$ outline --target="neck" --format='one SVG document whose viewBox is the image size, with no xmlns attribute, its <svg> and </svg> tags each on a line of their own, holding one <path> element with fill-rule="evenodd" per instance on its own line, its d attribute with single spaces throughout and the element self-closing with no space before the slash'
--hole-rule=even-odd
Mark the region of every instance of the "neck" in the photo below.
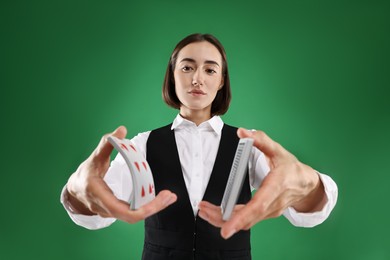
<svg viewBox="0 0 390 260">
<path fill-rule="evenodd" d="M 196 110 L 188 110 L 180 108 L 180 115 L 184 118 L 190 121 L 195 123 L 198 126 L 202 123 L 210 119 L 211 117 L 211 113 L 210 111 Z"/>
</svg>

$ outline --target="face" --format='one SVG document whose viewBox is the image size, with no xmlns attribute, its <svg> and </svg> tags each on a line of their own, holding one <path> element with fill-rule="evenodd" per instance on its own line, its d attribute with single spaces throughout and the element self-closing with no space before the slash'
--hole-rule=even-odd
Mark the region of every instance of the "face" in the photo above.
<svg viewBox="0 0 390 260">
<path fill-rule="evenodd" d="M 180 112 L 182 114 L 186 114 L 195 112 L 199 112 L 211 114 L 211 105 L 218 91 L 223 87 L 222 62 L 222 57 L 217 48 L 212 44 L 206 41 L 202 42 L 197 42 L 189 44 L 182 48 L 178 54 L 174 72 L 175 88 L 176 94 L 181 103 Z"/>
</svg>

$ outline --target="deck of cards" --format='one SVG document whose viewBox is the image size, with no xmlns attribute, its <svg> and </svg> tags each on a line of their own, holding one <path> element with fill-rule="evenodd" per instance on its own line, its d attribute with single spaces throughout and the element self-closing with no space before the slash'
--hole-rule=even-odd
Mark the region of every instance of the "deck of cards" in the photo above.
<svg viewBox="0 0 390 260">
<path fill-rule="evenodd" d="M 108 140 L 113 146 L 123 157 L 129 169 L 133 184 L 133 195 L 131 199 L 130 205 L 132 210 L 138 209 L 149 202 L 155 198 L 155 190 L 153 178 L 149 165 L 144 157 L 128 139 L 120 139 L 113 136 L 109 136 Z"/>
<path fill-rule="evenodd" d="M 250 138 L 242 138 L 239 142 L 236 151 L 233 163 L 231 169 L 229 177 L 224 194 L 221 205 L 222 217 L 225 221 L 229 220 L 236 204 L 242 188 L 242 186 L 246 176 L 246 171 L 248 167 L 248 163 L 250 155 L 254 140 Z"/>
</svg>

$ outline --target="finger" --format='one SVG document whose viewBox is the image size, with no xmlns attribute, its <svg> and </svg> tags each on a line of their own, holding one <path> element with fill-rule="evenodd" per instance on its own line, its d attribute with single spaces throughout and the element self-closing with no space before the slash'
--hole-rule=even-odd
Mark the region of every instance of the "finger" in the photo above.
<svg viewBox="0 0 390 260">
<path fill-rule="evenodd" d="M 92 183 L 89 188 L 87 192 L 92 202 L 89 206 L 90 210 L 102 216 L 107 217 L 107 216 L 116 218 L 130 223 L 134 223 L 140 221 L 172 204 L 177 200 L 177 196 L 173 193 L 169 191 L 165 190 L 160 192 L 151 202 L 145 205 L 139 209 L 134 211 L 130 209 L 130 204 L 116 198 L 112 191 L 102 179 L 98 178 L 91 181 Z"/>
<path fill-rule="evenodd" d="M 250 228 L 256 223 L 262 220 L 260 215 L 256 215 L 251 213 L 255 210 L 249 205 L 247 205 L 239 211 L 234 215 L 226 222 L 222 225 L 221 230 L 221 236 L 226 239 L 230 238 L 232 236 L 236 233 L 241 230 L 246 230 Z"/>
<path fill-rule="evenodd" d="M 107 138 L 110 136 L 114 136 L 118 138 L 122 139 L 126 137 L 127 131 L 126 127 L 122 126 L 120 126 L 111 133 L 107 134 L 102 137 L 100 142 L 95 150 L 93 154 L 94 157 L 100 159 L 98 160 L 103 160 L 109 158 L 111 153 L 113 149 L 113 146 L 108 142 Z"/>
<path fill-rule="evenodd" d="M 239 210 L 222 226 L 221 233 L 222 237 L 226 239 L 230 237 L 234 234 L 240 230 L 246 230 L 248 229 L 258 222 L 266 219 L 277 211 L 273 206 L 278 204 L 273 203 L 279 198 L 281 193 L 280 188 L 276 185 L 264 185 L 267 179 L 265 179 L 262 185 L 259 190 L 255 193 L 254 197 L 250 200 L 246 206 Z"/>
<path fill-rule="evenodd" d="M 281 155 L 284 151 L 284 148 L 274 141 L 267 135 L 262 131 L 256 130 L 258 131 L 249 130 L 242 128 L 237 129 L 237 134 L 239 138 L 253 138 L 254 140 L 254 146 L 258 148 L 260 150 L 267 156 L 272 158 L 273 157 Z"/>
<path fill-rule="evenodd" d="M 131 210 L 124 211 L 117 214 L 117 218 L 130 223 L 134 223 L 143 220 L 152 215 L 164 209 L 172 204 L 177 201 L 177 195 L 167 190 L 162 190 L 153 200 L 147 204 L 138 209 L 133 211 Z"/>
<path fill-rule="evenodd" d="M 225 222 L 223 219 L 222 214 L 221 207 L 212 204 L 206 201 L 203 201 L 199 203 L 199 216 L 210 223 L 211 224 L 217 227 L 221 227 Z M 239 210 L 243 208 L 245 205 L 240 204 L 235 206 L 232 215 L 236 214 Z"/>
<path fill-rule="evenodd" d="M 222 217 L 221 208 L 206 201 L 203 201 L 198 204 L 199 209 L 199 216 L 211 224 L 217 227 L 221 227 L 224 223 L 224 221 Z"/>
<path fill-rule="evenodd" d="M 106 217 L 116 217 L 114 216 L 117 212 L 121 212 L 129 210 L 130 206 L 129 204 L 123 201 L 118 199 L 113 193 L 106 183 L 100 178 L 95 178 L 89 181 L 92 183 L 87 187 L 87 192 L 89 199 L 89 209 L 99 215 Z"/>
</svg>

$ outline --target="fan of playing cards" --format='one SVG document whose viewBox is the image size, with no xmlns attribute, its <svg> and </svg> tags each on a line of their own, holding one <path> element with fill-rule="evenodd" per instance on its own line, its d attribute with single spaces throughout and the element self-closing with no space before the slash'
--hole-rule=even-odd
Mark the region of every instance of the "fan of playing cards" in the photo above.
<svg viewBox="0 0 390 260">
<path fill-rule="evenodd" d="M 109 136 L 108 140 L 113 146 L 123 157 L 129 169 L 132 178 L 133 186 L 133 195 L 130 203 L 133 210 L 137 209 L 149 202 L 155 198 L 155 191 L 153 178 L 152 173 L 148 164 L 146 160 L 143 155 L 139 152 L 137 150 L 130 140 L 126 139 L 120 139 L 113 136 Z"/>
</svg>

